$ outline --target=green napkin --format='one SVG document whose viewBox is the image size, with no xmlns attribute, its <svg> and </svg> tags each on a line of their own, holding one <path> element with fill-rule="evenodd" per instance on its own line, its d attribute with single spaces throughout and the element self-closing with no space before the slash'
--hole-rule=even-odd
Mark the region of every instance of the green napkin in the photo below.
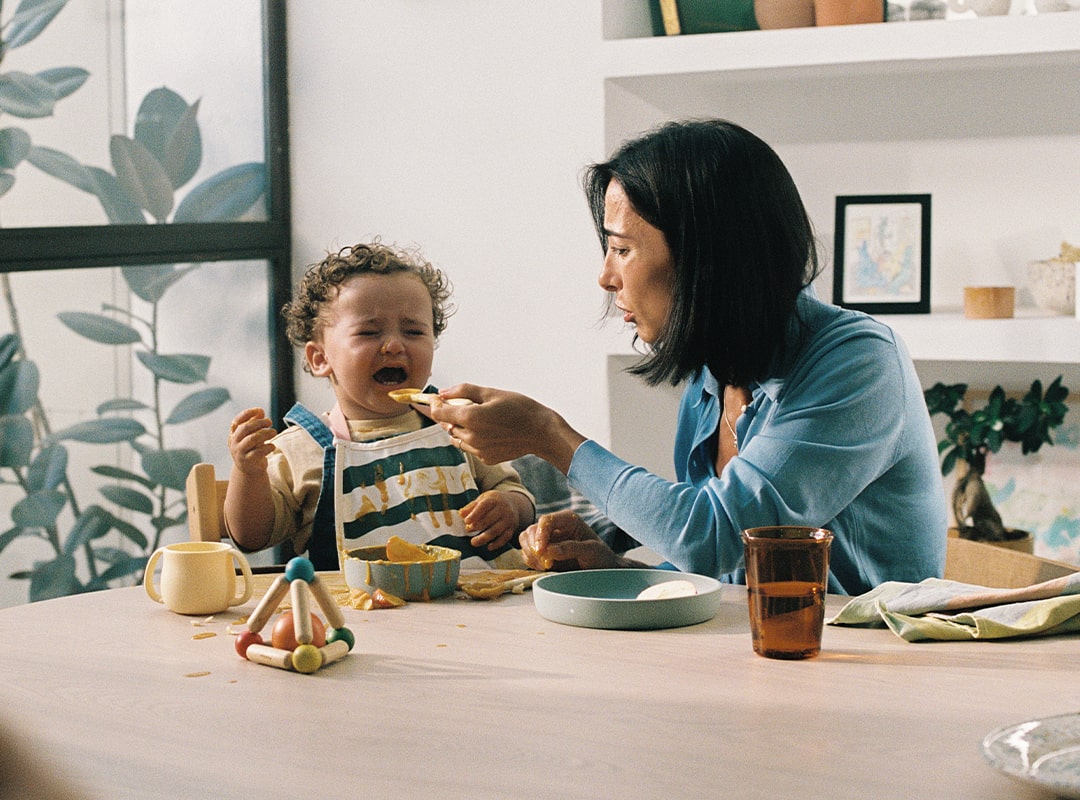
<svg viewBox="0 0 1080 800">
<path fill-rule="evenodd" d="M 886 582 L 867 593 L 851 599 L 827 624 L 857 626 L 886 626 L 906 641 L 993 639 L 1061 634 L 1080 630 L 1080 572 L 1071 575 L 1018 589 L 998 589 L 933 578 L 918 583 Z"/>
</svg>

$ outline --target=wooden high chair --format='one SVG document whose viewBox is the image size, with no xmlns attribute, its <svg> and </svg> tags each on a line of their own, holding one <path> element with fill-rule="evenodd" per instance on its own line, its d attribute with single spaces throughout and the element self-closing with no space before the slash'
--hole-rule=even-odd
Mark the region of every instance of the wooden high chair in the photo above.
<svg viewBox="0 0 1080 800">
<path fill-rule="evenodd" d="M 944 575 L 946 579 L 982 586 L 998 588 L 1020 588 L 1078 572 L 1079 568 L 1072 565 L 997 546 L 983 542 L 949 536 L 947 540 L 947 555 Z"/>
<path fill-rule="evenodd" d="M 190 471 L 186 481 L 186 496 L 190 539 L 194 541 L 217 541 L 225 537 L 224 502 L 228 484 L 228 480 L 217 480 L 213 463 L 197 463 Z"/>
</svg>

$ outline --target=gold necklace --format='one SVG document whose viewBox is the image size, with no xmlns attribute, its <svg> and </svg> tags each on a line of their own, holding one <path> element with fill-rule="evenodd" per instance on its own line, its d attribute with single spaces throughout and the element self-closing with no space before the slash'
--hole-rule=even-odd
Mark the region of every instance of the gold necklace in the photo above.
<svg viewBox="0 0 1080 800">
<path fill-rule="evenodd" d="M 722 418 L 731 435 L 733 443 L 737 453 L 738 449 L 738 444 L 737 433 L 728 416 L 725 408 L 722 412 Z M 747 407 L 746 405 L 742 405 L 740 409 L 739 416 L 741 416 L 745 411 Z"/>
</svg>

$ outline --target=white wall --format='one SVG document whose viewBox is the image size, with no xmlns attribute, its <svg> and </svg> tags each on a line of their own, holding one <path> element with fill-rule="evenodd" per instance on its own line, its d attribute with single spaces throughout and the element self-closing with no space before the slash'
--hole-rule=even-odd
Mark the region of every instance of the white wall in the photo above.
<svg viewBox="0 0 1080 800">
<path fill-rule="evenodd" d="M 628 342 L 618 323 L 597 329 L 604 297 L 595 280 L 602 259 L 579 184 L 582 166 L 604 157 L 603 89 L 596 60 L 601 4 L 576 0 L 533 2 L 498 0 L 367 0 L 361 4 L 336 0 L 306 0 L 288 5 L 294 254 L 298 268 L 319 259 L 324 251 L 380 234 L 384 241 L 418 245 L 453 280 L 458 307 L 436 355 L 434 381 L 443 386 L 467 380 L 522 391 L 556 407 L 581 433 L 608 442 L 606 354 Z M 298 380 L 300 399 L 321 408 L 329 401 L 327 391 L 304 374 Z"/>
</svg>

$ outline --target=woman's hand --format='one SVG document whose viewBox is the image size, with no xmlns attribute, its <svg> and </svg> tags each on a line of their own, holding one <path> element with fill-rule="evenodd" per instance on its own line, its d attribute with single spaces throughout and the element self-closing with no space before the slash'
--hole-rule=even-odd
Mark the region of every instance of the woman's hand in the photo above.
<svg viewBox="0 0 1080 800">
<path fill-rule="evenodd" d="M 506 462 L 530 453 L 541 457 L 566 474 L 575 451 L 586 438 L 572 429 L 555 411 L 524 395 L 470 384 L 461 384 L 439 391 L 441 399 L 467 398 L 473 401 L 469 406 L 435 402 L 431 407 L 413 406 L 443 426 L 461 449 L 475 455 L 486 464 Z"/>
<path fill-rule="evenodd" d="M 538 521 L 522 532 L 519 538 L 524 561 L 530 568 L 546 571 L 567 571 L 580 569 L 622 568 L 632 563 L 619 556 L 574 512 L 565 510 L 542 516 Z"/>
</svg>

